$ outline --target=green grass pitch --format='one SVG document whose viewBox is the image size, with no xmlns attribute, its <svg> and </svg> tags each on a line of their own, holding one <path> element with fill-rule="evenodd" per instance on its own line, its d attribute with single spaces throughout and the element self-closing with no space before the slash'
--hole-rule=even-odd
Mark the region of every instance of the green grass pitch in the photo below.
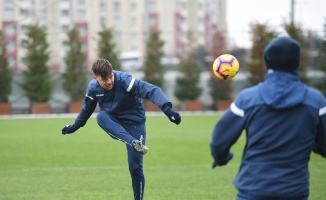
<svg viewBox="0 0 326 200">
<path fill-rule="evenodd" d="M 45 118 L 43 119 L 0 119 L 0 199 L 27 200 L 35 199 L 46 200 L 59 200 L 64 199 L 75 200 L 106 199 L 119 200 L 132 199 L 132 188 L 127 163 L 125 145 L 121 142 L 112 139 L 98 127 L 95 118 L 90 118 L 85 127 L 70 135 L 61 136 L 61 129 L 64 125 L 73 123 L 74 118 Z M 211 115 L 184 115 L 181 124 L 177 126 L 169 121 L 165 116 L 148 116 L 147 123 L 147 144 L 149 152 L 144 159 L 144 169 L 146 180 L 145 199 L 152 200 L 196 200 L 201 199 L 230 200 L 235 199 L 236 191 L 232 184 L 233 179 L 238 169 L 245 140 L 243 135 L 232 149 L 236 156 L 227 166 L 211 169 L 212 160 L 209 147 L 212 129 L 220 116 L 213 114 Z M 326 160 L 320 156 L 313 154 L 310 165 L 310 200 L 325 200 L 326 192 Z"/>
</svg>

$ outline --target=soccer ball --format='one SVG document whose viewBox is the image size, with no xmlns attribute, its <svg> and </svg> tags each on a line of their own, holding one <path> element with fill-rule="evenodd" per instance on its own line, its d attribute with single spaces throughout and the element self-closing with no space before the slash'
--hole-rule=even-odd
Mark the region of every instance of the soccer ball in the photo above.
<svg viewBox="0 0 326 200">
<path fill-rule="evenodd" d="M 232 55 L 228 54 L 224 54 L 222 55 L 221 55 L 217 58 L 216 59 L 213 64 L 213 71 L 216 77 L 222 80 L 229 80 L 236 76 L 239 70 L 239 63 L 237 59 Z"/>
</svg>

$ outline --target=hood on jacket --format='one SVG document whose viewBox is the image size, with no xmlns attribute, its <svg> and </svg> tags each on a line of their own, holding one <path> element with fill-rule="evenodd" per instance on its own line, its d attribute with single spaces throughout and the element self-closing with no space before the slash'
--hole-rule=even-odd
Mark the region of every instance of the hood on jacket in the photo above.
<svg viewBox="0 0 326 200">
<path fill-rule="evenodd" d="M 269 70 L 265 77 L 265 82 L 258 84 L 258 90 L 262 98 L 266 104 L 274 108 L 279 109 L 291 108 L 296 106 L 301 103 L 304 99 L 306 94 L 307 88 L 303 83 L 299 81 L 297 74 L 283 71 L 277 71 Z"/>
</svg>

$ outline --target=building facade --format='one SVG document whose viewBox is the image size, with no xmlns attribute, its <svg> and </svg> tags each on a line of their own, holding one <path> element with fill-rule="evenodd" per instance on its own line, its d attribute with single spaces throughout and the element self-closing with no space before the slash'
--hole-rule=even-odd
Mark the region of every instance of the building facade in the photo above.
<svg viewBox="0 0 326 200">
<path fill-rule="evenodd" d="M 209 50 L 214 32 L 219 31 L 226 35 L 227 34 L 226 13 L 226 0 L 167 0 L 163 1 L 159 0 L 1 0 L 0 7 L 0 23 L 1 28 L 4 32 L 7 43 L 7 55 L 9 59 L 12 70 L 19 72 L 25 69 L 23 58 L 26 50 L 21 45 L 21 41 L 25 37 L 26 27 L 30 24 L 38 23 L 46 28 L 51 57 L 49 62 L 50 70 L 54 72 L 61 72 L 65 69 L 64 62 L 64 58 L 66 50 L 65 43 L 67 39 L 67 32 L 73 28 L 77 28 L 79 32 L 79 36 L 83 44 L 83 50 L 87 59 L 87 66 L 97 58 L 97 52 L 98 32 L 102 30 L 103 26 L 113 28 L 114 32 L 114 38 L 118 53 L 134 51 L 144 53 L 146 49 L 146 40 L 151 29 L 158 29 L 161 33 L 161 39 L 165 42 L 164 51 L 166 55 L 180 57 L 184 54 L 187 42 L 187 34 L 189 31 L 193 32 L 196 38 L 196 45 L 201 45 Z"/>
</svg>

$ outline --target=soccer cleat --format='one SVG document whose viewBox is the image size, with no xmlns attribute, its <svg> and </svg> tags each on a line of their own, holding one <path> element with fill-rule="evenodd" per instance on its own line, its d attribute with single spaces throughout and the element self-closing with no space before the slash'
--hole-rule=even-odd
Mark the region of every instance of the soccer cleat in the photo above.
<svg viewBox="0 0 326 200">
<path fill-rule="evenodd" d="M 142 154 L 146 154 L 148 150 L 148 148 L 144 145 L 142 143 L 142 135 L 139 142 L 139 140 L 134 140 L 132 143 L 133 146 L 136 151 Z"/>
</svg>

